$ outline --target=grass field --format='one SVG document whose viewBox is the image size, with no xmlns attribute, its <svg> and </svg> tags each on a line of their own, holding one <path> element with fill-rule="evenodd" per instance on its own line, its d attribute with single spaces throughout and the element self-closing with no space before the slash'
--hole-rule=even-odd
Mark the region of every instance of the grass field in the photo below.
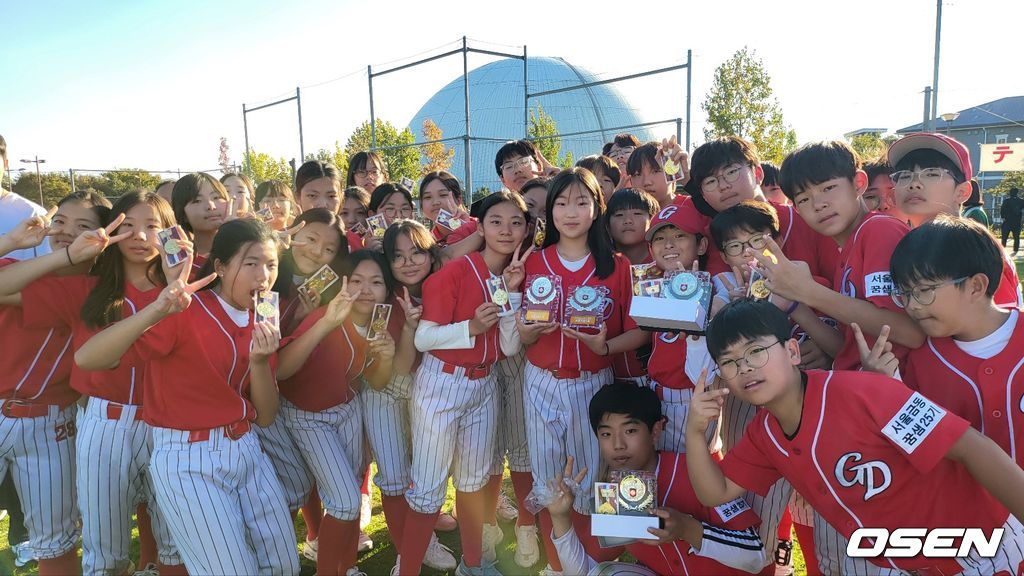
<svg viewBox="0 0 1024 576">
<path fill-rule="evenodd" d="M 380 493 L 374 486 L 372 490 L 374 518 L 366 530 L 375 543 L 373 549 L 361 555 L 359 559 L 359 568 L 370 576 L 387 576 L 395 562 L 396 552 L 389 538 L 380 504 Z M 505 538 L 498 550 L 499 570 L 506 576 L 535 574 L 544 567 L 546 561 L 542 559 L 531 571 L 519 567 L 513 560 L 515 536 L 513 523 L 501 525 L 505 532 Z M 8 520 L 4 519 L 0 524 L 0 575 L 35 576 L 38 572 L 34 563 L 22 568 L 15 568 L 12 555 L 7 543 Z M 439 533 L 440 541 L 453 550 L 458 561 L 460 554 L 459 535 L 457 530 L 450 533 Z M 805 574 L 804 563 L 798 544 L 794 542 L 794 562 L 795 574 L 801 576 Z M 300 554 L 301 574 L 307 576 L 315 574 L 316 566 Z M 305 542 L 305 526 L 301 520 L 296 520 L 297 542 Z M 133 531 L 133 558 L 138 559 L 137 532 Z M 425 569 L 423 573 L 427 575 L 440 575 L 449 573 Z M 505 491 L 511 498 L 513 495 L 510 483 L 506 481 Z M 454 490 L 449 487 L 449 505 L 454 499 Z M 775 544 L 769 546 L 765 546 L 773 551 Z"/>
</svg>

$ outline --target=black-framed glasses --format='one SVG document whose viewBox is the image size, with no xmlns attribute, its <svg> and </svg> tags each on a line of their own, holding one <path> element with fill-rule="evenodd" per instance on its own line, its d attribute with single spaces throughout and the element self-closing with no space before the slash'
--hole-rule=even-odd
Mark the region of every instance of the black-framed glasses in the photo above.
<svg viewBox="0 0 1024 576">
<path fill-rule="evenodd" d="M 354 174 L 362 178 L 366 178 L 367 177 L 375 179 L 381 174 L 380 170 L 375 168 L 370 170 L 356 170 Z"/>
<path fill-rule="evenodd" d="M 716 191 L 721 187 L 723 183 L 731 184 L 737 181 L 742 171 L 746 166 L 742 164 L 735 164 L 726 168 L 716 176 L 710 176 L 701 181 L 701 189 L 704 191 Z"/>
<path fill-rule="evenodd" d="M 935 292 L 939 288 L 949 285 L 957 285 L 969 279 L 969 277 L 958 278 L 935 284 L 916 286 L 908 290 L 898 289 L 893 294 L 895 299 L 905 308 L 910 304 L 911 298 L 922 306 L 928 306 L 934 303 L 936 296 Z"/>
<path fill-rule="evenodd" d="M 778 344 L 783 344 L 778 340 L 768 345 L 756 345 L 749 348 L 745 351 L 742 358 L 735 360 L 726 360 L 717 363 L 717 371 L 720 377 L 727 380 L 731 380 L 739 374 L 740 368 L 740 360 L 753 369 L 760 368 L 766 365 L 770 355 L 769 349 Z"/>
<path fill-rule="evenodd" d="M 411 219 L 413 214 L 413 208 L 409 206 L 399 208 L 392 206 L 388 206 L 378 211 L 386 216 L 389 222 L 399 219 Z"/>
<path fill-rule="evenodd" d="M 635 147 L 627 147 L 623 148 L 614 148 L 609 151 L 609 158 L 614 159 L 612 160 L 628 159 L 630 155 L 635 151 Z"/>
<path fill-rule="evenodd" d="M 759 251 L 767 248 L 767 235 L 762 234 L 752 236 L 745 241 L 732 241 L 728 242 L 723 245 L 723 251 L 729 256 L 738 256 L 744 253 L 744 247 L 749 247 L 753 250 Z"/>
<path fill-rule="evenodd" d="M 425 251 L 417 250 L 407 255 L 401 254 L 395 254 L 395 255 L 392 261 L 397 267 L 403 267 L 409 264 L 416 266 L 424 264 L 430 255 Z"/>
<path fill-rule="evenodd" d="M 895 172 L 889 176 L 894 186 L 901 189 L 909 187 L 912 183 L 915 177 L 924 185 L 932 184 L 939 182 L 948 175 L 952 176 L 951 172 L 947 169 L 934 167 L 936 168 L 926 168 L 918 171 L 902 170 Z"/>
</svg>

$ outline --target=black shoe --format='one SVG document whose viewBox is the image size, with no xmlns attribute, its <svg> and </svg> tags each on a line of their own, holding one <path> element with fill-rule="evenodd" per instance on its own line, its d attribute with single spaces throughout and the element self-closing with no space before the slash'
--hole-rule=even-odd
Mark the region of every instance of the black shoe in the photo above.
<svg viewBox="0 0 1024 576">
<path fill-rule="evenodd" d="M 782 566 L 789 566 L 791 562 L 793 546 L 791 540 L 779 540 L 775 555 L 775 564 Z"/>
</svg>

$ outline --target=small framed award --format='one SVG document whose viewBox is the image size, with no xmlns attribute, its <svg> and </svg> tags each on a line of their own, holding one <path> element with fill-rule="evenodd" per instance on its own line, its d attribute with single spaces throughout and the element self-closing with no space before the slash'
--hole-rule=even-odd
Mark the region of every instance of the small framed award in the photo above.
<svg viewBox="0 0 1024 576">
<path fill-rule="evenodd" d="M 559 311 L 561 300 L 561 278 L 553 275 L 531 275 L 526 279 L 521 312 L 521 317 L 524 324 L 555 322 L 559 322 Z"/>
<path fill-rule="evenodd" d="M 502 311 L 498 316 L 504 316 L 514 312 L 511 304 L 509 292 L 503 277 L 499 276 L 493 276 L 487 279 L 486 284 L 491 301 L 501 307 Z"/>
<path fill-rule="evenodd" d="M 388 226 L 387 218 L 382 214 L 375 214 L 377 215 L 369 216 L 366 220 L 366 225 L 370 233 L 374 238 L 382 239 Z"/>
<path fill-rule="evenodd" d="M 546 232 L 546 224 L 544 219 L 537 219 L 535 223 L 533 239 L 533 245 L 535 249 L 541 249 L 544 243 Z"/>
<path fill-rule="evenodd" d="M 254 314 L 254 322 L 268 322 L 274 325 L 275 328 L 280 329 L 279 298 L 279 293 L 274 291 L 257 292 L 255 297 Z"/>
<path fill-rule="evenodd" d="M 655 540 L 654 536 L 648 532 L 648 528 L 660 528 L 660 518 L 651 514 L 651 510 L 657 505 L 657 479 L 654 473 L 643 471 L 624 471 L 612 470 L 608 482 L 594 482 L 594 510 L 591 516 L 592 535 L 597 537 L 638 540 L 642 539 Z"/>
<path fill-rule="evenodd" d="M 383 338 L 386 333 L 392 310 L 392 305 L 388 304 L 378 303 L 374 305 L 367 333 L 367 340 L 370 341 Z"/>
<path fill-rule="evenodd" d="M 767 284 L 766 278 L 758 267 L 752 267 L 748 284 L 747 297 L 757 300 L 762 300 L 769 299 L 772 293 Z"/>
<path fill-rule="evenodd" d="M 600 330 L 604 323 L 604 312 L 608 291 L 606 287 L 600 286 L 590 286 L 584 285 L 571 288 L 566 295 L 565 312 L 563 318 L 563 325 L 570 328 L 591 328 Z"/>
<path fill-rule="evenodd" d="M 182 232 L 178 226 L 172 226 L 157 232 L 157 239 L 163 249 L 168 267 L 172 268 L 184 261 L 187 257 L 187 251 L 181 247 L 178 241 L 183 239 Z"/>
</svg>

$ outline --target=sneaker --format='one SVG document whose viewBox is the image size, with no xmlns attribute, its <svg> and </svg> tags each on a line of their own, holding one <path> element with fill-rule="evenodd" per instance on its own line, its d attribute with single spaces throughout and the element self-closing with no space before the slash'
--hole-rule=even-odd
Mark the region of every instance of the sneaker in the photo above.
<svg viewBox="0 0 1024 576">
<path fill-rule="evenodd" d="M 452 514 L 444 513 L 443 512 L 437 516 L 434 529 L 443 532 L 450 532 L 455 530 L 458 526 L 457 521 Z"/>
<path fill-rule="evenodd" d="M 466 566 L 463 560 L 455 571 L 455 576 L 502 576 L 500 572 L 498 571 L 496 563 L 484 560 L 479 567 L 470 567 Z"/>
<path fill-rule="evenodd" d="M 306 539 L 302 552 L 304 557 L 315 563 L 317 562 L 318 558 L 318 539 L 310 540 Z"/>
<path fill-rule="evenodd" d="M 775 563 L 780 566 L 791 566 L 793 546 L 791 540 L 779 539 L 775 555 Z"/>
<path fill-rule="evenodd" d="M 372 512 L 371 501 L 369 495 L 361 495 L 361 501 L 359 525 L 360 531 L 366 528 L 370 522 L 372 517 Z"/>
<path fill-rule="evenodd" d="M 358 540 L 358 553 L 363 553 L 368 551 L 372 549 L 374 544 L 372 539 L 364 532 L 360 532 Z"/>
<path fill-rule="evenodd" d="M 538 576 L 563 576 L 563 572 L 559 571 L 555 571 L 549 563 L 540 571 Z"/>
<path fill-rule="evenodd" d="M 516 539 L 516 550 L 514 556 L 514 560 L 517 565 L 523 568 L 531 568 L 540 558 L 538 529 L 536 525 L 528 525 L 515 527 Z"/>
<path fill-rule="evenodd" d="M 11 549 L 15 557 L 15 565 L 18 567 L 22 567 L 37 560 L 29 549 L 29 542 L 28 541 L 13 545 L 12 544 Z"/>
<path fill-rule="evenodd" d="M 359 570 L 358 567 L 352 567 L 346 571 L 345 576 L 367 576 L 366 573 Z"/>
<path fill-rule="evenodd" d="M 496 508 L 496 514 L 498 518 L 506 522 L 510 522 L 518 518 L 518 508 L 506 494 L 503 491 L 499 496 Z"/>
<path fill-rule="evenodd" d="M 486 561 L 492 562 L 496 560 L 496 549 L 503 539 L 504 533 L 500 526 L 493 524 L 484 523 L 483 526 L 482 549 L 482 558 Z"/>
<path fill-rule="evenodd" d="M 141 570 L 135 571 L 132 576 L 159 576 L 159 571 L 157 566 L 155 563 L 150 562 Z"/>
<path fill-rule="evenodd" d="M 8 514 L 7 510 L 5 508 L 4 510 L 0 510 L 0 521 L 1 521 L 7 518 Z"/>
<path fill-rule="evenodd" d="M 423 560 L 424 565 L 439 571 L 449 571 L 456 568 L 457 562 L 451 549 L 440 543 L 436 535 L 432 533 L 430 543 L 427 548 Z M 396 560 L 396 568 L 398 564 Z"/>
<path fill-rule="evenodd" d="M 400 554 L 396 556 L 396 561 L 390 572 L 390 576 L 400 576 L 400 562 L 401 558 Z"/>
</svg>

